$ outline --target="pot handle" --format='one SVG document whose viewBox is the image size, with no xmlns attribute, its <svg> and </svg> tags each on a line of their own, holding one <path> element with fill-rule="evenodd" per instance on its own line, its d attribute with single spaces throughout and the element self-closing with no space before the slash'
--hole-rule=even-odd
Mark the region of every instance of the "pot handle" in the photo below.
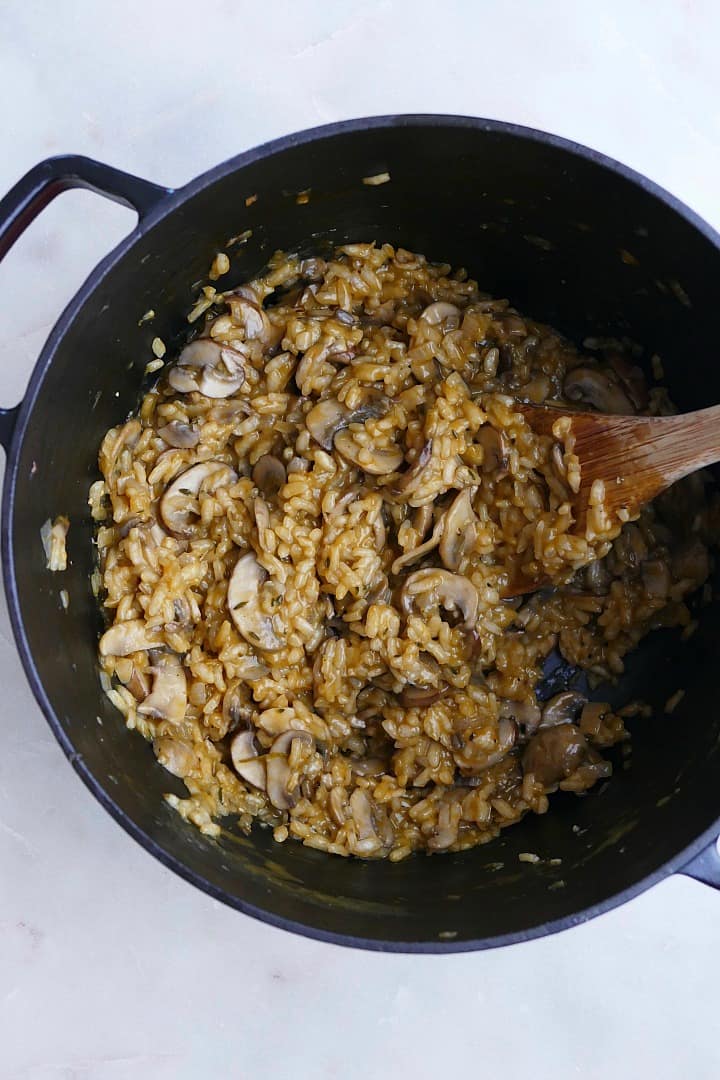
<svg viewBox="0 0 720 1080">
<path fill-rule="evenodd" d="M 680 873 L 720 890 L 720 854 L 714 839 L 702 852 L 679 870 Z"/>
<path fill-rule="evenodd" d="M 173 191 L 87 157 L 76 155 L 64 155 L 45 159 L 23 176 L 0 202 L 0 259 L 2 259 L 29 224 L 60 193 L 73 188 L 82 188 L 95 192 L 136 211 L 141 221 Z M 0 409 L 0 443 L 8 450 L 21 404 L 10 409 Z"/>
</svg>

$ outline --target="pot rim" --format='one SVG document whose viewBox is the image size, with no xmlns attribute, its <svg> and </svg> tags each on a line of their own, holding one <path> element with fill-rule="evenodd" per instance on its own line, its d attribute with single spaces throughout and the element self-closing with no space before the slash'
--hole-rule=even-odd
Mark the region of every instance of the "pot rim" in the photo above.
<svg viewBox="0 0 720 1080">
<path fill-rule="evenodd" d="M 687 846 L 629 887 L 573 914 L 526 929 L 500 935 L 462 940 L 391 941 L 330 931 L 277 915 L 225 892 L 166 851 L 122 810 L 86 765 L 61 724 L 38 674 L 22 619 L 18 586 L 13 555 L 13 519 L 21 448 L 42 382 L 58 347 L 77 314 L 110 271 L 148 231 L 192 197 L 232 173 L 284 151 L 334 136 L 372 130 L 434 126 L 510 136 L 559 149 L 618 175 L 660 201 L 695 228 L 720 252 L 720 235 L 682 201 L 640 173 L 610 157 L 567 138 L 509 122 L 449 114 L 390 114 L 340 121 L 281 136 L 228 159 L 166 195 L 138 221 L 137 225 L 91 272 L 60 315 L 37 358 L 21 405 L 7 453 L 2 500 L 2 554 L 4 583 L 10 619 L 22 666 L 35 698 L 64 753 L 87 788 L 117 823 L 161 864 L 218 901 L 274 927 L 323 942 L 381 952 L 431 954 L 459 953 L 494 948 L 533 940 L 573 927 L 618 907 L 684 867 L 718 837 L 720 817 Z"/>
</svg>

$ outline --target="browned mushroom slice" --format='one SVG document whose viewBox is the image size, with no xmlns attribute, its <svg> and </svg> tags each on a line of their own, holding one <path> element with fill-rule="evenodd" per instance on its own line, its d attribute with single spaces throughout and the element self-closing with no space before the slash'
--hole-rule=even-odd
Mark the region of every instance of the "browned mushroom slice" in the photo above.
<svg viewBox="0 0 720 1080">
<path fill-rule="evenodd" d="M 498 480 L 507 474 L 508 458 L 509 449 L 507 439 L 505 435 L 487 423 L 481 427 L 476 436 L 476 440 L 483 448 L 482 470 L 484 474 L 499 470 Z"/>
<path fill-rule="evenodd" d="M 277 651 L 283 647 L 283 643 L 274 631 L 271 617 L 263 612 L 260 605 L 259 591 L 267 576 L 267 572 L 261 567 L 253 553 L 249 553 L 239 558 L 228 585 L 227 602 L 231 616 L 238 630 L 249 643 L 266 651 Z"/>
<path fill-rule="evenodd" d="M 436 524 L 432 534 L 428 540 L 416 548 L 406 552 L 395 560 L 391 567 L 392 574 L 398 575 L 403 567 L 412 563 L 423 557 L 437 546 L 440 542 L 445 526 L 445 522 L 442 517 Z"/>
<path fill-rule="evenodd" d="M 187 682 L 184 669 L 178 658 L 171 653 L 160 659 L 151 670 L 154 676 L 152 691 L 139 707 L 137 712 L 155 719 L 164 719 L 178 723 L 184 718 L 187 705 Z"/>
<path fill-rule="evenodd" d="M 539 727 L 542 719 L 542 713 L 540 707 L 533 702 L 523 701 L 514 701 L 506 699 L 499 702 L 499 717 L 512 719 L 518 726 L 525 738 L 532 736 Z"/>
<path fill-rule="evenodd" d="M 457 841 L 460 815 L 460 805 L 455 803 L 455 807 L 445 799 L 440 806 L 436 829 L 427 842 L 428 849 L 432 851 L 444 851 Z"/>
<path fill-rule="evenodd" d="M 432 457 L 432 440 L 428 440 L 423 446 L 416 460 L 393 484 L 390 490 L 391 494 L 404 502 L 409 500 L 420 483 L 424 473 Z"/>
<path fill-rule="evenodd" d="M 266 777 L 265 760 L 259 756 L 253 732 L 248 730 L 237 733 L 230 742 L 230 751 L 233 767 L 240 777 L 261 790 L 266 790 Z"/>
<path fill-rule="evenodd" d="M 305 425 L 313 437 L 325 450 L 331 450 L 338 434 L 353 423 L 363 423 L 368 420 L 382 416 L 389 410 L 391 403 L 388 397 L 376 389 L 369 388 L 365 391 L 363 401 L 354 409 L 349 409 L 335 398 L 328 398 L 315 405 L 306 416 Z"/>
<path fill-rule="evenodd" d="M 164 644 L 158 628 L 149 628 L 143 620 L 127 620 L 115 624 L 102 635 L 99 645 L 100 654 L 104 656 L 127 656 L 137 652 L 159 647 Z"/>
<path fill-rule="evenodd" d="M 472 498 L 475 489 L 467 488 L 458 494 L 442 518 L 443 526 L 442 537 L 439 544 L 439 552 L 443 563 L 449 570 L 457 571 L 466 557 L 473 549 L 477 536 L 477 520 L 472 505 Z"/>
<path fill-rule="evenodd" d="M 244 328 L 245 340 L 250 341 L 257 340 L 263 344 L 268 344 L 273 336 L 273 328 L 265 311 L 256 303 L 244 296 L 231 294 L 226 294 L 226 300 L 231 312 L 233 320 Z"/>
<path fill-rule="evenodd" d="M 351 795 L 349 801 L 349 807 L 356 830 L 357 838 L 354 849 L 357 854 L 364 855 L 370 855 L 380 850 L 386 842 L 392 844 L 393 838 L 392 830 L 384 839 L 379 833 L 375 815 L 379 815 L 379 808 L 374 805 L 366 791 L 361 788 L 356 788 Z M 386 818 L 385 823 L 389 825 Z"/>
<path fill-rule="evenodd" d="M 194 507 L 196 499 L 203 487 L 209 494 L 237 481 L 237 474 L 226 463 L 215 461 L 206 461 L 192 466 L 176 478 L 166 489 L 160 501 L 159 508 L 160 515 L 168 529 L 177 536 L 185 536 L 190 533 L 193 517 L 197 516 Z"/>
<path fill-rule="evenodd" d="M 469 629 L 475 627 L 479 604 L 479 598 L 476 588 L 468 578 L 441 569 L 431 568 L 416 571 L 407 578 L 402 588 L 401 597 L 402 606 L 407 613 L 411 610 L 413 601 L 421 602 L 429 606 L 439 604 L 445 609 L 458 611 L 462 615 L 465 627 Z"/>
<path fill-rule="evenodd" d="M 153 748 L 158 762 L 166 769 L 174 775 L 180 778 L 185 778 L 198 767 L 198 755 L 192 744 L 184 739 L 167 736 L 161 736 L 153 741 Z"/>
<path fill-rule="evenodd" d="M 253 482 L 262 492 L 265 496 L 272 497 L 286 484 L 286 470 L 281 460 L 272 454 L 265 454 L 260 457 L 253 468 L 252 475 Z"/>
<path fill-rule="evenodd" d="M 176 363 L 168 372 L 168 382 L 171 387 L 181 393 L 189 393 L 197 391 L 210 398 L 225 398 L 235 393 L 245 382 L 244 357 L 238 349 L 223 345 L 209 337 L 197 338 L 183 349 Z"/>
<path fill-rule="evenodd" d="M 607 373 L 597 368 L 581 366 L 571 370 L 566 376 L 564 384 L 564 394 L 570 401 L 581 401 L 592 405 L 600 412 L 623 415 L 634 413 L 631 402 L 619 385 L 611 379 Z"/>
<path fill-rule="evenodd" d="M 371 446 L 361 446 L 354 438 L 350 430 L 341 430 L 334 436 L 334 446 L 344 458 L 371 475 L 385 475 L 394 472 L 403 464 L 404 454 L 401 448 L 395 447 L 378 449 Z"/>
<path fill-rule="evenodd" d="M 577 692 L 568 690 L 560 693 L 549 699 L 543 707 L 542 714 L 541 727 L 546 728 L 574 721 L 587 701 L 587 697 Z"/>
<path fill-rule="evenodd" d="M 570 777 L 586 765 L 593 768 L 592 782 L 599 777 L 609 774 L 610 768 L 588 744 L 586 738 L 575 725 L 567 723 L 542 729 L 529 741 L 522 758 L 522 763 L 525 774 L 532 774 L 537 782 L 547 789 L 553 788 Z"/>
<path fill-rule="evenodd" d="M 290 730 L 280 735 L 274 742 L 270 750 L 264 759 L 266 768 L 267 790 L 271 802 L 278 810 L 288 810 L 295 806 L 298 796 L 298 790 L 289 791 L 288 787 L 291 776 L 290 766 L 288 760 L 293 748 L 293 743 L 297 740 L 309 746 L 313 745 L 313 737 L 306 731 Z"/>
<path fill-rule="evenodd" d="M 158 429 L 158 433 L 169 446 L 179 449 L 183 449 L 194 448 L 200 440 L 200 435 L 197 429 L 186 423 L 175 420 L 168 423 L 168 424 Z"/>
<path fill-rule="evenodd" d="M 223 719 L 226 725 L 226 730 L 231 733 L 241 725 L 245 726 L 250 723 L 254 712 L 250 692 L 242 680 L 236 679 L 228 685 L 223 697 L 222 710 Z"/>
<path fill-rule="evenodd" d="M 410 684 L 407 684 L 400 693 L 399 698 L 401 705 L 406 708 L 424 708 L 433 704 L 447 694 L 450 688 L 446 685 L 439 688 L 433 687 L 421 687 Z"/>
</svg>

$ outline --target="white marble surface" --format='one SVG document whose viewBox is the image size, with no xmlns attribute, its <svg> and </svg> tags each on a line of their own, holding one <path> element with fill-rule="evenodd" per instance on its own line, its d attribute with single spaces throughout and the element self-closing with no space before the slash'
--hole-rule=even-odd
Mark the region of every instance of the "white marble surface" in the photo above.
<svg viewBox="0 0 720 1080">
<path fill-rule="evenodd" d="M 719 1034 L 720 895 L 687 879 L 671 879 L 605 918 L 550 939 L 484 954 L 437 958 L 367 955 L 295 938 L 229 911 L 171 875 L 129 839 L 85 792 L 52 738 L 21 674 L 3 605 L 0 613 L 0 1076 L 4 1080 L 170 1080 L 201 1077 L 381 1078 L 397 1071 L 420 1078 L 476 1072 L 485 1076 L 715 1078 L 720 1074 Z M 593 5 L 568 0 L 418 3 L 335 0 L 331 3 L 139 2 L 4 0 L 0 14 L 0 193 L 46 154 L 80 151 L 172 186 L 248 146 L 294 129 L 361 114 L 401 111 L 447 111 L 499 117 L 552 130 L 604 150 L 654 177 L 720 227 L 720 66 L 717 60 L 720 10 L 714 0 L 609 0 Z M 132 214 L 88 194 L 71 193 L 54 202 L 0 268 L 0 403 L 15 404 L 54 318 L 98 258 L 132 226 Z"/>
</svg>

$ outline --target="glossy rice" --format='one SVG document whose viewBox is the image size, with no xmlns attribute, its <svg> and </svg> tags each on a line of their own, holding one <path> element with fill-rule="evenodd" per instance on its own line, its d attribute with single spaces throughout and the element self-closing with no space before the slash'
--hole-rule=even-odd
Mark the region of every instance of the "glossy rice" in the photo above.
<svg viewBox="0 0 720 1080">
<path fill-rule="evenodd" d="M 627 524 L 606 515 L 599 485 L 582 535 L 574 527 L 573 500 L 581 475 L 563 414 L 578 408 L 657 414 L 671 409 L 665 390 L 648 388 L 634 357 L 617 342 L 595 342 L 583 353 L 556 332 L 482 292 L 465 274 L 390 245 L 356 244 L 339 248 L 329 260 L 277 255 L 264 275 L 227 293 L 206 286 L 191 314 L 192 340 L 165 366 L 133 417 L 107 433 L 99 453 L 100 478 L 89 492 L 100 558 L 95 587 L 109 623 L 99 646 L 102 683 L 129 726 L 150 740 L 159 763 L 185 782 L 186 796 L 167 794 L 168 803 L 205 833 L 216 836 L 229 815 L 246 831 L 259 819 L 281 843 L 290 837 L 329 853 L 399 860 L 415 850 L 460 850 L 489 840 L 529 812 L 545 813 L 554 790 L 584 791 L 612 773 L 605 749 L 628 738 L 623 717 L 647 711 L 639 702 L 615 712 L 602 700 L 588 702 L 576 678 L 550 695 L 542 672 L 551 654 L 595 687 L 622 678 L 625 655 L 658 626 L 695 627 L 685 598 L 708 578 L 710 521 L 702 478 L 692 478 Z M 552 436 L 536 436 L 516 407 L 519 401 L 561 406 Z M 544 588 L 524 595 L 517 591 L 535 581 Z"/>
</svg>

